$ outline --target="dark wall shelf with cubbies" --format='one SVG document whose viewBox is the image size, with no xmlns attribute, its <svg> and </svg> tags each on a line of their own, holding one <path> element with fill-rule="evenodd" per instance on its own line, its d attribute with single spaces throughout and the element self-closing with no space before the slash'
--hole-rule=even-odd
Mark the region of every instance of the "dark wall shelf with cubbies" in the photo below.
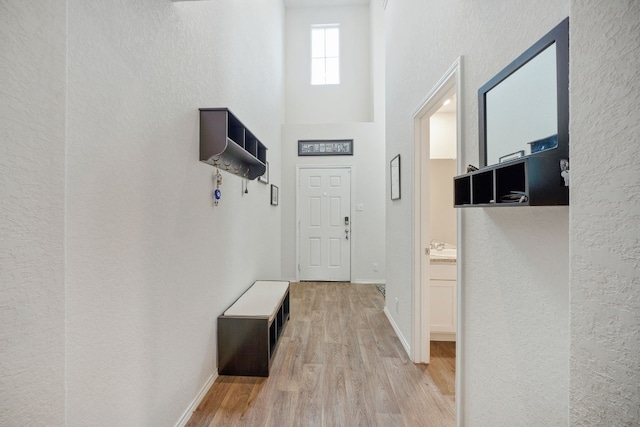
<svg viewBox="0 0 640 427">
<path fill-rule="evenodd" d="M 502 206 L 548 206 L 569 205 L 569 18 L 566 18 L 478 90 L 479 158 L 480 169 L 454 178 L 454 206 L 458 208 Z M 503 113 L 512 106 L 524 104 L 522 92 L 513 89 L 511 85 L 506 86 L 517 100 L 508 105 L 499 102 L 499 109 L 487 103 L 487 95 L 516 73 L 533 63 L 535 58 L 547 50 L 556 54 L 551 61 L 545 62 L 546 72 L 555 73 L 555 99 L 547 94 L 544 99 L 546 105 L 555 105 L 557 134 L 533 141 L 526 141 L 532 128 L 541 133 L 551 130 L 554 124 L 544 120 L 536 121 L 542 115 L 539 110 L 527 110 L 518 117 L 527 122 L 527 126 L 511 126 L 505 117 L 512 117 Z M 511 130 L 510 138 L 495 138 L 495 127 Z M 492 121 L 494 132 L 489 139 L 488 118 L 495 120 L 495 115 L 502 116 L 502 121 Z M 494 164 L 490 163 L 519 154 L 517 158 Z M 548 68 L 550 63 L 554 63 L 555 71 Z M 488 159 L 488 151 L 495 153 Z M 524 85 L 532 83 L 530 78 Z M 520 151 L 514 151 L 519 144 Z M 547 111 L 554 111 L 550 106 Z"/>
<path fill-rule="evenodd" d="M 267 149 L 241 121 L 227 108 L 200 108 L 200 160 L 226 171 L 251 180 L 263 175 L 266 171 Z"/>
<path fill-rule="evenodd" d="M 483 168 L 454 178 L 454 207 L 526 206 L 538 206 L 569 205 L 569 190 L 559 172 L 558 158 L 553 157 L 529 157 Z"/>
</svg>

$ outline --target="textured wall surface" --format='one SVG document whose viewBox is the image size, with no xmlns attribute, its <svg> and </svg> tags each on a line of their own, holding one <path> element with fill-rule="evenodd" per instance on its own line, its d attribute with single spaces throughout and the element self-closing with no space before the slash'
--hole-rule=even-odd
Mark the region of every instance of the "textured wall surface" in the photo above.
<svg viewBox="0 0 640 427">
<path fill-rule="evenodd" d="M 372 121 L 372 110 L 370 54 L 369 8 L 365 6 L 350 6 L 346 7 L 299 7 L 287 9 L 286 16 L 286 123 L 312 123 L 316 124 Z M 340 24 L 340 76 L 341 80 L 339 85 L 310 85 L 310 33 L 311 25 L 336 24 Z"/>
<path fill-rule="evenodd" d="M 454 207 L 453 190 L 451 182 L 457 173 L 456 159 L 432 159 L 429 163 L 430 171 L 430 207 L 429 211 L 430 239 L 455 245 L 457 242 L 457 225 L 456 223 L 457 213 Z"/>
<path fill-rule="evenodd" d="M 429 154 L 431 159 L 457 159 L 456 113 L 447 112 L 439 113 L 431 116 L 429 120 L 430 144 L 430 150 Z"/>
<path fill-rule="evenodd" d="M 281 196 L 283 213 L 282 245 L 283 275 L 289 279 L 295 279 L 297 266 L 296 249 L 296 185 L 296 166 L 311 165 L 353 165 L 351 202 L 353 207 L 351 229 L 351 280 L 355 282 L 384 282 L 385 274 L 384 228 L 385 220 L 384 200 L 385 180 L 384 142 L 380 130 L 380 124 L 366 123 L 351 123 L 349 124 L 303 125 L 287 125 L 283 127 L 283 182 L 287 183 Z M 318 157 L 297 157 L 297 139 L 341 139 L 354 138 L 354 156 Z M 358 212 L 355 208 L 357 204 L 363 205 L 363 210 Z M 373 263 L 378 264 L 377 272 L 373 270 Z"/>
<path fill-rule="evenodd" d="M 455 397 L 462 402 L 462 422 L 466 425 L 566 425 L 568 421 L 569 365 L 569 207 L 549 208 L 467 209 L 462 211 L 462 291 L 459 295 L 462 301 L 462 393 Z M 461 0 L 449 2 L 414 0 L 389 2 L 386 9 L 387 43 L 386 97 L 387 125 L 387 161 L 400 152 L 403 158 L 412 159 L 413 147 L 412 115 L 425 97 L 459 55 L 463 56 L 463 82 L 458 94 L 463 119 L 461 156 L 464 164 L 478 164 L 477 89 L 568 15 L 569 3 L 550 0 L 540 2 L 514 1 L 510 2 Z M 407 161 L 402 166 L 402 201 L 387 202 L 387 307 L 406 339 L 413 337 L 411 312 L 413 251 L 413 161 Z M 395 310 L 394 298 L 399 300 L 399 311 Z"/>
<path fill-rule="evenodd" d="M 56 426 L 64 423 L 64 209 L 65 65 L 66 28 L 65 2 L 2 0 L 0 6 L 0 426 Z"/>
<path fill-rule="evenodd" d="M 385 215 L 383 194 L 385 190 L 384 111 L 384 40 L 380 37 L 373 37 L 369 42 L 368 35 L 383 34 L 382 7 L 373 3 L 370 9 L 361 7 L 333 8 L 323 8 L 324 12 L 335 19 L 345 19 L 352 33 L 359 33 L 358 37 L 367 39 L 366 43 L 354 47 L 362 50 L 362 46 L 371 46 L 371 62 L 368 54 L 356 62 L 359 72 L 372 76 L 373 86 L 365 86 L 366 93 L 353 93 L 353 89 L 341 88 L 340 100 L 351 97 L 357 108 L 349 104 L 341 106 L 353 110 L 347 114 L 336 114 L 335 101 L 327 102 L 324 97 L 300 96 L 298 86 L 304 83 L 309 91 L 308 79 L 286 79 L 286 92 L 298 95 L 287 98 L 286 111 L 299 110 L 294 116 L 287 114 L 287 121 L 283 126 L 283 186 L 281 190 L 282 215 L 282 270 L 284 277 L 292 279 L 296 277 L 296 186 L 296 165 L 353 165 L 351 204 L 354 208 L 352 221 L 351 280 L 359 282 L 383 282 L 385 277 Z M 344 139 L 354 139 L 354 156 L 313 157 L 297 157 L 297 140 L 302 139 Z M 298 40 L 288 32 L 286 53 L 289 72 L 292 68 L 300 70 L 301 74 L 308 73 L 309 61 L 308 52 L 294 47 Z M 287 14 L 287 28 L 300 27 L 305 31 L 300 37 L 307 37 L 308 22 L 318 9 L 290 9 Z M 369 111 L 372 107 L 372 101 L 377 114 L 367 123 L 353 123 L 362 111 Z M 349 49 L 342 50 L 347 58 L 354 52 L 353 43 L 348 43 Z M 328 123 L 308 124 L 317 121 L 336 121 L 337 116 L 341 123 Z M 296 117 L 304 117 L 302 123 L 288 122 Z M 329 114 L 311 114 L 316 108 Z M 364 211 L 355 211 L 356 204 L 363 205 Z M 378 264 L 377 272 L 373 270 L 373 263 Z"/>
<path fill-rule="evenodd" d="M 269 205 L 269 187 L 256 181 L 249 182 L 247 195 L 242 192 L 242 180 L 223 171 L 222 202 L 215 208 L 212 203 L 214 167 L 199 162 L 199 107 L 229 107 L 268 148 L 272 183 L 280 184 L 280 135 L 283 116 L 283 7 L 279 0 L 259 2 L 231 0 L 191 2 L 109 0 L 102 2 L 68 1 L 68 28 L 67 259 L 67 422 L 69 426 L 173 426 L 216 369 L 216 319 L 254 280 L 280 278 L 280 209 Z"/>
<path fill-rule="evenodd" d="M 570 418 L 572 425 L 606 425 L 627 426 L 640 424 L 640 104 L 640 3 L 636 1 L 602 1 L 572 1 L 570 30 L 571 42 L 571 181 L 571 313 Z"/>
</svg>

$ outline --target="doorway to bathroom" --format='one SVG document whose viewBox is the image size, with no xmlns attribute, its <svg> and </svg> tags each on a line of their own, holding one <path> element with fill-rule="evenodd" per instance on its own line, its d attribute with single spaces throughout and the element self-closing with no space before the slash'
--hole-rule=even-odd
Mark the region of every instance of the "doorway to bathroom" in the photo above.
<svg viewBox="0 0 640 427">
<path fill-rule="evenodd" d="M 422 221 L 428 223 L 429 231 L 429 294 L 430 341 L 449 342 L 456 342 L 457 310 L 456 301 L 457 228 L 453 194 L 453 179 L 457 174 L 457 138 L 456 119 L 457 103 L 455 89 L 448 92 L 440 108 L 430 116 L 425 116 L 421 120 L 429 129 L 429 192 L 422 195 L 430 200 L 428 214 L 423 213 Z"/>
<path fill-rule="evenodd" d="M 453 208 L 453 177 L 463 171 L 459 154 L 461 150 L 461 58 L 458 58 L 425 98 L 414 114 L 414 210 L 414 311 L 413 360 L 417 363 L 430 363 L 432 341 L 455 350 L 456 390 L 459 390 L 460 372 L 460 331 L 458 326 L 460 298 L 459 271 L 460 214 Z"/>
</svg>

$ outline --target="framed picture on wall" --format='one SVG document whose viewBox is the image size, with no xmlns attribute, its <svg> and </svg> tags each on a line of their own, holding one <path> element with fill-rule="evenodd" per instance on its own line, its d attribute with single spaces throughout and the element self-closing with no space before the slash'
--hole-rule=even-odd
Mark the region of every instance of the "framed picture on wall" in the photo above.
<svg viewBox="0 0 640 427">
<path fill-rule="evenodd" d="M 298 156 L 333 156 L 342 155 L 353 156 L 353 139 L 349 139 L 347 140 L 298 140 Z"/>
<path fill-rule="evenodd" d="M 279 201 L 278 198 L 279 197 L 278 192 L 278 187 L 274 185 L 271 185 L 271 205 L 276 206 L 277 206 Z"/>
<path fill-rule="evenodd" d="M 390 165 L 390 172 L 391 194 L 391 200 L 397 200 L 401 198 L 401 186 L 400 173 L 401 169 L 400 154 L 398 154 L 391 160 Z"/>
</svg>

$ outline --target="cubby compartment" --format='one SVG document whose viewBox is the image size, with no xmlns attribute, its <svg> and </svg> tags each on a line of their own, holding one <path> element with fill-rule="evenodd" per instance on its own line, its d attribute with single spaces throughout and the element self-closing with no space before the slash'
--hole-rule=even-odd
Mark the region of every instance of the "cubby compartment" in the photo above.
<svg viewBox="0 0 640 427">
<path fill-rule="evenodd" d="M 287 294 L 282 307 L 283 309 L 284 316 L 285 322 L 289 319 L 290 315 L 290 301 L 289 294 Z"/>
<path fill-rule="evenodd" d="M 528 191 L 526 179 L 526 175 L 527 163 L 523 161 L 518 162 L 514 162 L 501 168 L 495 169 L 496 189 L 496 203 L 524 203 L 528 202 Z"/>
<path fill-rule="evenodd" d="M 488 171 L 478 171 L 471 176 L 471 180 L 472 186 L 471 190 L 472 194 L 472 204 L 488 204 L 494 202 L 494 177 L 493 170 Z"/>
<path fill-rule="evenodd" d="M 227 128 L 228 138 L 233 141 L 241 147 L 244 147 L 245 137 L 245 128 L 241 123 L 233 114 L 229 113 L 228 116 Z"/>
<path fill-rule="evenodd" d="M 260 162 L 266 165 L 267 159 L 267 148 L 260 144 L 257 147 L 257 157 Z"/>
<path fill-rule="evenodd" d="M 247 131 L 245 133 L 245 145 L 244 147 L 247 152 L 254 157 L 258 158 L 257 153 L 258 140 L 251 132 Z"/>
<path fill-rule="evenodd" d="M 277 343 L 278 333 L 277 320 L 274 320 L 269 328 L 269 357 L 271 358 L 274 354 Z"/>
<path fill-rule="evenodd" d="M 278 338 L 281 334 L 284 326 L 284 320 L 285 322 L 284 316 L 284 312 L 281 307 L 278 313 L 277 317 L 276 318 L 276 324 L 277 322 L 276 329 L 277 336 Z"/>
<path fill-rule="evenodd" d="M 454 205 L 456 206 L 471 205 L 471 176 L 463 176 L 461 177 L 456 177 L 454 180 L 454 196 L 455 194 Z"/>
</svg>

